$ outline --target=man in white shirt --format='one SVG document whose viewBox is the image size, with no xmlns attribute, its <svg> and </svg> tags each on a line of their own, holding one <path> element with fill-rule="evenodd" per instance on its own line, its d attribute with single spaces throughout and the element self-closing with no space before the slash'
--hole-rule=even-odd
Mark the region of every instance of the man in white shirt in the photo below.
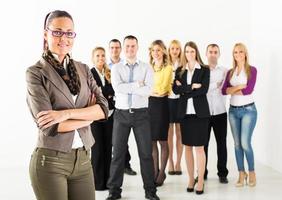
<svg viewBox="0 0 282 200">
<path fill-rule="evenodd" d="M 129 135 L 132 128 L 135 137 L 140 161 L 141 174 L 143 182 L 143 187 L 145 191 L 145 198 L 151 200 L 160 200 L 156 193 L 156 186 L 154 182 L 154 171 L 152 153 L 152 148 L 149 117 L 148 106 L 148 100 L 151 93 L 153 82 L 153 70 L 149 65 L 137 59 L 138 41 L 135 36 L 130 35 L 125 37 L 123 44 L 125 56 L 125 60 L 121 63 L 114 65 L 112 69 L 111 78 L 112 85 L 115 92 L 116 102 L 115 101 L 116 112 L 114 113 L 113 136 L 113 150 L 110 171 L 110 176 L 107 185 L 109 189 L 109 194 L 106 200 L 116 200 L 121 198 L 123 179 L 123 171 L 125 155 Z"/>
<path fill-rule="evenodd" d="M 227 126 L 227 116 L 225 104 L 225 98 L 221 92 L 221 88 L 227 72 L 227 69 L 218 65 L 218 60 L 220 56 L 220 50 L 218 44 L 209 44 L 206 50 L 206 54 L 208 62 L 208 65 L 210 69 L 210 82 L 209 89 L 207 95 L 210 111 L 211 116 L 209 124 L 209 140 L 210 136 L 211 129 L 213 129 L 217 145 L 217 154 L 218 158 L 217 165 L 218 172 L 217 174 L 219 177 L 219 182 L 224 184 L 228 183 L 227 174 L 228 176 L 228 170 L 226 166 L 227 164 L 227 150 L 226 146 Z M 205 151 L 208 162 L 208 148 L 209 142 L 205 147 Z M 206 166 L 205 174 L 204 178 L 207 179 L 208 170 L 207 169 L 207 161 Z"/>
<path fill-rule="evenodd" d="M 121 47 L 121 42 L 117 39 L 112 39 L 109 43 L 110 60 L 108 63 L 108 65 L 110 68 L 111 69 L 113 65 L 123 62 L 123 61 L 120 56 L 122 48 Z M 125 159 L 125 164 L 124 173 L 128 175 L 137 175 L 137 172 L 132 169 L 130 164 L 131 156 L 129 151 L 129 147 L 127 144 L 127 149 Z"/>
</svg>

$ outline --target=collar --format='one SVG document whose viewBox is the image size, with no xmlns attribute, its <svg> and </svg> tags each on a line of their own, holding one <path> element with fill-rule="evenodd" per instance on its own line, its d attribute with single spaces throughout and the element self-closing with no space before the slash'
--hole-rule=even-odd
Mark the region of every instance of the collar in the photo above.
<svg viewBox="0 0 282 200">
<path fill-rule="evenodd" d="M 99 75 L 104 76 L 105 69 L 101 70 L 103 71 L 101 73 L 98 68 L 94 65 L 94 67 L 98 74 L 101 74 Z"/>
<path fill-rule="evenodd" d="M 124 63 L 122 64 L 126 66 L 130 66 L 133 64 L 128 63 L 126 59 L 122 61 Z M 136 66 L 140 64 L 140 60 L 136 59 L 135 64 L 134 62 L 133 66 Z"/>
<path fill-rule="evenodd" d="M 196 69 L 201 69 L 201 67 L 199 63 L 197 62 L 196 61 L 193 71 Z M 186 67 L 186 70 L 189 70 L 188 65 L 188 64 L 187 62 L 185 69 Z"/>
<path fill-rule="evenodd" d="M 69 63 L 70 58 L 68 54 L 67 54 L 64 59 L 63 62 L 63 67 L 66 68 Z M 58 55 L 54 53 L 52 53 L 53 57 L 58 61 L 59 61 Z"/>
</svg>

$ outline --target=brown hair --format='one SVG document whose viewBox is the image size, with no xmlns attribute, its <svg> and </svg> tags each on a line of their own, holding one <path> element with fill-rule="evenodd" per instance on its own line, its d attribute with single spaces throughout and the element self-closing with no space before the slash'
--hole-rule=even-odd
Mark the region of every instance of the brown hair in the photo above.
<svg viewBox="0 0 282 200">
<path fill-rule="evenodd" d="M 169 63 L 167 50 L 165 45 L 162 40 L 156 40 L 152 42 L 149 48 L 149 51 L 150 63 L 153 67 L 154 65 L 154 61 L 152 55 L 152 51 L 153 47 L 157 45 L 158 46 L 162 49 L 163 55 L 163 65 L 164 67 L 168 65 Z"/>
<path fill-rule="evenodd" d="M 52 22 L 52 20 L 56 18 L 66 17 L 70 19 L 72 20 L 70 21 L 73 21 L 72 17 L 68 12 L 59 10 L 54 10 L 56 11 L 49 12 L 46 16 L 44 22 L 44 30 L 46 30 L 51 22 Z M 43 45 L 43 49 L 44 51 L 48 50 L 48 45 L 46 40 L 44 38 Z"/>
<path fill-rule="evenodd" d="M 232 68 L 230 72 L 229 78 L 230 80 L 232 76 L 235 71 L 235 70 L 238 65 L 238 64 L 234 57 L 234 52 L 236 47 L 241 47 L 243 50 L 245 54 L 245 64 L 244 62 L 245 71 L 249 80 L 250 76 L 251 76 L 251 68 L 249 62 L 249 58 L 248 51 L 246 47 L 243 43 L 236 43 L 233 48 L 232 54 L 233 58 L 233 64 Z"/>
<path fill-rule="evenodd" d="M 107 64 L 106 63 L 105 61 L 104 67 L 103 65 L 106 80 L 110 83 L 111 83 L 111 72 Z M 105 53 L 106 53 L 105 49 L 103 47 L 97 46 L 99 47 L 95 47 L 92 51 L 92 61 L 94 57 L 94 55 L 96 52 L 96 51 L 100 50 L 104 52 Z"/>
<path fill-rule="evenodd" d="M 206 49 L 206 53 L 207 52 L 209 47 L 217 47 L 220 53 L 220 50 L 219 45 L 215 44 L 216 43 L 212 43 L 208 45 Z"/>
<path fill-rule="evenodd" d="M 195 42 L 191 41 L 190 41 L 186 43 L 183 50 L 182 59 L 181 64 L 182 62 L 182 68 L 180 72 L 180 76 L 182 76 L 185 70 L 186 66 L 186 65 L 188 62 L 187 57 L 186 59 L 185 53 L 186 49 L 188 46 L 192 48 L 196 51 L 196 60 L 201 66 L 206 67 L 207 67 L 203 62 L 200 55 L 198 48 Z"/>
</svg>

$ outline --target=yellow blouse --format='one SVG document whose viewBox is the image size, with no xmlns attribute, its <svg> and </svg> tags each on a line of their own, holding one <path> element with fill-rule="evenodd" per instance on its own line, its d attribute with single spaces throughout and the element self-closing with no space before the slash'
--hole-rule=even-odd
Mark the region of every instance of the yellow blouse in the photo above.
<svg viewBox="0 0 282 200">
<path fill-rule="evenodd" d="M 155 66 L 153 66 L 154 72 L 154 76 L 153 93 L 154 93 L 158 95 L 168 95 L 171 93 L 172 89 L 172 84 L 173 80 L 172 76 L 173 72 L 173 68 L 172 65 L 167 65 L 167 66 L 159 68 Z"/>
</svg>

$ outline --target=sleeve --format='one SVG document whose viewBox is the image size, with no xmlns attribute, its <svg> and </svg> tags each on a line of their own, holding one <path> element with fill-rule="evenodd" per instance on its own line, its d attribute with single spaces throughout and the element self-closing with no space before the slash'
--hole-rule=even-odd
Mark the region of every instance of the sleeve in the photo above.
<svg viewBox="0 0 282 200">
<path fill-rule="evenodd" d="M 133 90 L 132 94 L 138 95 L 141 96 L 148 96 L 152 93 L 153 81 L 153 71 L 151 67 L 148 67 L 150 66 L 146 64 L 146 69 L 144 77 L 144 86 L 140 87 L 139 86 L 135 89 Z"/>
<path fill-rule="evenodd" d="M 94 93 L 96 98 L 96 103 L 99 104 L 104 113 L 106 117 L 106 120 L 108 117 L 108 111 L 109 113 L 108 103 L 107 99 L 104 97 L 101 90 L 98 86 L 94 78 L 93 77 L 92 73 L 87 65 L 85 65 L 87 73 L 87 78 L 89 87 L 91 91 L 91 93 Z"/>
<path fill-rule="evenodd" d="M 27 93 L 27 103 L 33 118 L 36 124 L 36 117 L 39 112 L 46 110 L 53 110 L 49 95 L 46 89 L 43 85 L 43 77 L 40 73 L 39 69 L 38 69 L 34 66 L 27 69 L 26 73 Z M 58 126 L 59 124 L 57 123 L 45 129 L 39 128 L 40 133 L 41 132 L 46 136 L 54 136 L 58 134 Z"/>
<path fill-rule="evenodd" d="M 222 87 L 222 93 L 223 95 L 227 95 L 226 91 L 227 89 L 227 88 L 231 86 L 229 80 L 229 78 L 231 70 L 229 70 L 226 75 L 225 80 Z"/>
<path fill-rule="evenodd" d="M 247 84 L 246 88 L 245 88 L 241 90 L 243 95 L 248 95 L 252 93 L 254 89 L 256 83 L 257 71 L 255 67 L 251 67 L 251 74 L 250 78 L 247 82 Z"/>
<path fill-rule="evenodd" d="M 167 68 L 164 73 L 164 77 L 162 81 L 159 85 L 157 89 L 157 92 L 162 95 L 162 94 L 169 93 L 171 92 L 172 82 L 172 75 L 173 71 L 172 66 L 168 65 L 170 66 L 167 66 Z"/>
<path fill-rule="evenodd" d="M 112 68 L 111 80 L 113 88 L 114 88 L 115 92 L 121 93 L 124 94 L 131 94 L 138 88 L 138 84 L 137 82 L 127 83 L 122 80 L 120 75 L 119 72 L 117 64 L 116 66 L 115 64 Z"/>
<path fill-rule="evenodd" d="M 178 68 L 175 74 L 175 76 L 172 89 L 175 94 L 181 94 L 188 93 L 192 92 L 192 86 L 193 85 L 189 84 L 190 85 L 184 84 L 184 81 L 187 81 L 180 78 L 180 76 L 181 68 Z M 176 80 L 180 81 L 182 84 L 183 85 L 179 86 L 176 84 Z"/>
<path fill-rule="evenodd" d="M 210 70 L 207 68 L 202 67 L 202 68 L 204 71 L 203 77 L 202 78 L 201 87 L 197 89 L 193 90 L 188 94 L 188 98 L 190 98 L 198 96 L 207 94 L 209 86 L 210 78 Z"/>
</svg>

